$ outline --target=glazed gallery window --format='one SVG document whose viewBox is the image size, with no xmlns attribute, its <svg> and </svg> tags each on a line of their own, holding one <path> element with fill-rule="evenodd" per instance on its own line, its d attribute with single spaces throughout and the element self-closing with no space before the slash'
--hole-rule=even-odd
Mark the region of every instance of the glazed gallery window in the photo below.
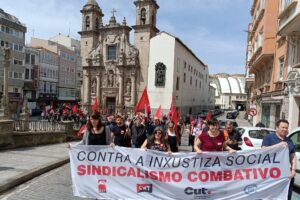
<svg viewBox="0 0 300 200">
<path fill-rule="evenodd" d="M 117 54 L 116 49 L 116 45 L 110 45 L 112 46 L 108 46 L 107 52 L 108 52 L 107 58 L 109 59 L 107 60 L 116 60 Z"/>
<path fill-rule="evenodd" d="M 278 80 L 282 80 L 283 79 L 283 75 L 284 61 L 284 57 L 283 57 L 279 58 L 278 68 L 279 66 L 278 73 Z"/>
<path fill-rule="evenodd" d="M 155 86 L 164 87 L 165 85 L 166 72 L 166 68 L 165 64 L 164 64 L 160 62 L 155 65 Z"/>
</svg>

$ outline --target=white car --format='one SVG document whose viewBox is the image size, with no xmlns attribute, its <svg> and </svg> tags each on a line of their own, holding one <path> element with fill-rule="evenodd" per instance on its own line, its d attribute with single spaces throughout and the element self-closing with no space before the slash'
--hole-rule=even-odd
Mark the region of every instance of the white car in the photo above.
<svg viewBox="0 0 300 200">
<path fill-rule="evenodd" d="M 276 130 L 268 128 L 260 127 L 239 127 L 236 129 L 240 132 L 243 142 L 243 144 L 239 146 L 241 149 L 242 150 L 249 150 L 260 149 L 261 147 L 264 136 L 268 134 L 275 133 L 276 131 Z"/>
<path fill-rule="evenodd" d="M 297 185 L 295 186 L 300 187 L 300 127 L 297 128 L 291 131 L 288 135 L 288 136 L 293 142 L 295 146 L 296 155 L 297 159 L 297 167 L 295 180 L 294 185 Z"/>
</svg>

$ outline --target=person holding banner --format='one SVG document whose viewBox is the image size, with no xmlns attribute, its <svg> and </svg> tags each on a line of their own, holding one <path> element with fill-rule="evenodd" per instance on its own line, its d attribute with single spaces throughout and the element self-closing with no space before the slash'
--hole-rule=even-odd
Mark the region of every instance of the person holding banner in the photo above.
<svg viewBox="0 0 300 200">
<path fill-rule="evenodd" d="M 151 138 L 146 139 L 141 147 L 143 149 L 148 149 L 160 151 L 167 152 L 171 153 L 170 147 L 169 146 L 165 141 L 163 137 L 163 132 L 162 128 L 158 127 L 156 127 L 153 133 L 150 137 Z"/>
<path fill-rule="evenodd" d="M 292 196 L 293 187 L 294 181 L 294 177 L 296 176 L 297 164 L 297 159 L 295 153 L 295 146 L 293 142 L 290 138 L 287 137 L 288 133 L 289 122 L 285 119 L 281 119 L 276 122 L 276 133 L 272 134 L 266 134 L 264 138 L 262 144 L 262 148 L 277 147 L 288 147 L 291 166 L 291 173 L 290 177 L 291 179 L 289 187 L 288 198 L 288 200 L 290 200 Z"/>
<path fill-rule="evenodd" d="M 194 148 L 197 153 L 202 153 L 202 151 L 228 151 L 231 153 L 237 152 L 236 151 L 228 146 L 224 136 L 224 133 L 219 130 L 219 123 L 217 119 L 213 118 L 212 119 L 208 121 L 209 130 L 206 132 L 202 132 L 197 139 L 195 143 Z M 200 148 L 201 145 L 201 150 Z"/>
<path fill-rule="evenodd" d="M 227 120 L 226 125 L 224 132 L 225 140 L 227 141 L 227 145 L 233 149 L 237 150 L 241 150 L 242 149 L 238 146 L 241 145 L 242 145 L 243 141 L 241 135 L 233 126 L 233 122 L 232 121 L 228 121 Z"/>
<path fill-rule="evenodd" d="M 79 143 L 79 144 L 86 145 L 110 145 L 111 143 L 111 138 L 110 131 L 107 130 L 101 120 L 101 116 L 99 112 L 97 111 L 93 111 L 88 120 L 87 125 L 86 131 L 85 131 L 82 139 Z"/>
</svg>

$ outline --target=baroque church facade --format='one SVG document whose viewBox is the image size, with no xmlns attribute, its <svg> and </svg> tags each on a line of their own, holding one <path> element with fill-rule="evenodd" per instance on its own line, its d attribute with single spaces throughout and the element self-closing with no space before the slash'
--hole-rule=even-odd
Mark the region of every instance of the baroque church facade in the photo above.
<svg viewBox="0 0 300 200">
<path fill-rule="evenodd" d="M 114 15 L 115 10 L 112 11 L 112 15 L 108 24 L 104 25 L 102 19 L 104 15 L 96 0 L 89 0 L 81 11 L 82 15 L 82 29 L 79 33 L 81 36 L 81 51 L 83 71 L 82 98 L 82 103 L 85 110 L 90 111 L 92 106 L 97 99 L 99 108 L 106 112 L 112 113 L 115 112 L 124 112 L 134 110 L 136 104 L 144 89 L 147 85 L 149 59 L 150 39 L 156 35 L 159 31 L 156 27 L 156 14 L 159 7 L 155 0 L 137 0 L 133 3 L 136 7 L 136 24 L 131 27 L 126 24 L 126 18 L 119 24 Z M 134 28 L 134 45 L 130 44 L 129 39 L 129 33 Z"/>
</svg>

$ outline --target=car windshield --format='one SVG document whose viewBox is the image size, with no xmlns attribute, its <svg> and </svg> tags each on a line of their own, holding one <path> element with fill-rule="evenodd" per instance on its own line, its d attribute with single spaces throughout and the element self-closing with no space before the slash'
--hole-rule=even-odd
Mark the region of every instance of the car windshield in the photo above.
<svg viewBox="0 0 300 200">
<path fill-rule="evenodd" d="M 271 131 L 264 129 L 260 130 L 249 130 L 249 136 L 252 138 L 259 139 L 263 139 L 265 135 L 275 133 L 275 131 Z"/>
</svg>

